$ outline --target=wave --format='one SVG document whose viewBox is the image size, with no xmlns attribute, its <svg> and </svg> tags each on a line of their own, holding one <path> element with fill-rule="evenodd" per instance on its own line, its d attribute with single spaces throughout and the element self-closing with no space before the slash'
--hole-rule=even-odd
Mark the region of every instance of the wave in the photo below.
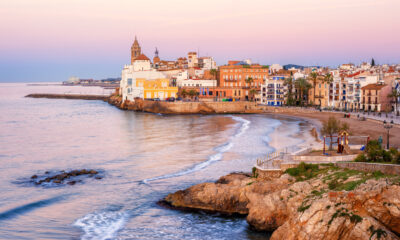
<svg viewBox="0 0 400 240">
<path fill-rule="evenodd" d="M 65 194 L 64 196 L 59 196 L 47 199 L 37 201 L 33 202 L 17 207 L 8 210 L 0 213 L 0 221 L 3 220 L 11 218 L 34 210 L 38 208 L 44 207 L 59 201 L 63 200 L 65 198 Z"/>
<path fill-rule="evenodd" d="M 125 224 L 128 218 L 128 214 L 123 211 L 114 211 L 106 210 L 108 211 L 97 212 L 88 214 L 81 218 L 77 220 L 73 225 L 81 228 L 85 232 L 81 239 L 85 240 L 89 240 L 94 239 L 99 240 L 114 239 L 116 234 Z"/>
<path fill-rule="evenodd" d="M 146 184 L 149 182 L 159 180 L 177 177 L 198 171 L 205 168 L 211 164 L 222 159 L 224 153 L 231 149 L 233 146 L 233 139 L 240 136 L 246 132 L 250 125 L 251 121 L 245 119 L 240 117 L 234 116 L 229 116 L 233 119 L 238 122 L 242 123 L 240 127 L 235 134 L 231 137 L 230 141 L 227 142 L 222 145 L 219 146 L 214 150 L 218 152 L 214 154 L 210 156 L 209 156 L 207 160 L 198 164 L 193 166 L 193 167 L 176 173 L 168 174 L 156 177 L 143 180 L 142 182 Z"/>
</svg>

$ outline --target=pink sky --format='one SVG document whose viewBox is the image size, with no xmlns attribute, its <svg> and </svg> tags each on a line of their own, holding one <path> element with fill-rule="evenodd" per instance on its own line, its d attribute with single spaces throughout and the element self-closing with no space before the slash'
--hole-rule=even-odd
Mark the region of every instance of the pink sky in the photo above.
<svg viewBox="0 0 400 240">
<path fill-rule="evenodd" d="M 137 35 L 143 51 L 148 57 L 153 58 L 154 47 L 158 47 L 161 59 L 172 59 L 186 55 L 188 51 L 199 50 L 201 55 L 213 55 L 218 64 L 224 64 L 229 59 L 241 59 L 248 58 L 264 64 L 279 63 L 283 64 L 292 63 L 308 65 L 318 64 L 335 66 L 344 62 L 359 62 L 373 57 L 380 63 L 400 63 L 400 15 L 400 0 L 282 0 L 244 1 L 206 0 L 202 1 L 176 0 L 163 1 L 101 0 L 2 0 L 0 4 L 0 29 L 2 33 L 0 40 L 0 63 L 17 64 L 35 63 L 37 67 L 43 67 L 47 63 L 65 65 L 72 72 L 68 75 L 84 74 L 89 75 L 95 71 L 95 62 L 100 64 L 105 75 L 118 75 L 122 64 L 129 63 L 129 49 L 135 35 Z M 88 64 L 86 72 L 82 70 L 82 64 Z M 13 78 L 11 72 L 7 76 Z M 69 74 L 65 72 L 62 77 Z"/>
</svg>

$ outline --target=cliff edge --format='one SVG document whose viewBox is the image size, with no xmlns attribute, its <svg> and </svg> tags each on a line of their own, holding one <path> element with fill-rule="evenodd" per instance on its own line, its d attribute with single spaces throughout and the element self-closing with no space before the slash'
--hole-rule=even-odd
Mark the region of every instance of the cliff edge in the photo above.
<svg viewBox="0 0 400 240">
<path fill-rule="evenodd" d="M 236 173 L 221 177 L 216 183 L 203 183 L 168 195 L 163 201 L 171 206 L 179 209 L 202 210 L 232 215 L 236 214 L 247 215 L 247 221 L 252 228 L 258 231 L 273 232 L 271 239 L 275 240 L 280 239 L 322 239 L 326 240 L 335 239 L 399 239 L 400 231 L 400 176 L 385 175 L 380 172 L 367 173 L 348 169 L 341 169 L 331 165 L 300 164 L 297 168 L 288 169 L 285 174 L 278 178 L 267 181 L 253 177 L 248 174 Z"/>
</svg>

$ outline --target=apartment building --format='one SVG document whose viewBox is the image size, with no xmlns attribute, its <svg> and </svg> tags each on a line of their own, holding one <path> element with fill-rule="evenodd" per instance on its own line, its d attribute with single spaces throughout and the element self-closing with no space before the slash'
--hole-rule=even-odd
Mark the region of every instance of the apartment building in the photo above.
<svg viewBox="0 0 400 240">
<path fill-rule="evenodd" d="M 270 76 L 265 83 L 261 85 L 260 102 L 262 104 L 263 104 L 271 106 L 281 106 L 285 104 L 285 98 L 286 88 L 284 85 L 285 76 Z"/>
<path fill-rule="evenodd" d="M 378 84 L 369 84 L 361 88 L 363 93 L 362 101 L 361 106 L 364 111 L 378 111 L 376 112 L 391 111 L 392 109 L 390 99 L 388 96 L 391 92 L 393 88 L 389 85 L 383 84 L 376 83 Z"/>
</svg>

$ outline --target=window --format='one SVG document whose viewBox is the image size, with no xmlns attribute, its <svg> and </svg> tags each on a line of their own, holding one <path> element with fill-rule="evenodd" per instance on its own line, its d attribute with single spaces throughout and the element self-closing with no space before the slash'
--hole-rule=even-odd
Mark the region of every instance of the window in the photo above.
<svg viewBox="0 0 400 240">
<path fill-rule="evenodd" d="M 128 79 L 128 85 L 132 85 L 132 78 L 128 78 L 127 81 Z"/>
</svg>

